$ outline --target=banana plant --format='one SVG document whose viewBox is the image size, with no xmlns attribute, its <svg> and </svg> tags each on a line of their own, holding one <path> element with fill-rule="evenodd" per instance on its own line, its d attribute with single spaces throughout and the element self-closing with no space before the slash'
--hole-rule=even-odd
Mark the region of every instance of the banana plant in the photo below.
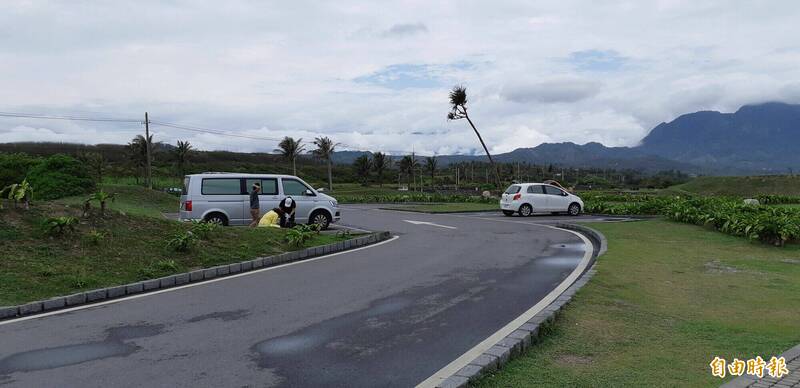
<svg viewBox="0 0 800 388">
<path fill-rule="evenodd" d="M 31 198 L 33 193 L 33 189 L 25 178 L 21 183 L 17 183 L 9 185 L 0 190 L 0 196 L 7 192 L 7 198 L 13 201 L 14 207 L 16 208 L 18 202 L 22 202 L 26 210 L 29 209 L 30 203 Z M 2 208 L 2 204 L 0 202 L 0 208 Z"/>
<path fill-rule="evenodd" d="M 100 214 L 102 218 L 105 215 L 106 205 L 109 200 L 113 202 L 116 196 L 116 193 L 108 193 L 102 190 L 101 190 L 92 194 L 86 199 L 84 211 L 88 210 L 88 205 L 93 201 L 99 202 L 100 206 Z"/>
</svg>

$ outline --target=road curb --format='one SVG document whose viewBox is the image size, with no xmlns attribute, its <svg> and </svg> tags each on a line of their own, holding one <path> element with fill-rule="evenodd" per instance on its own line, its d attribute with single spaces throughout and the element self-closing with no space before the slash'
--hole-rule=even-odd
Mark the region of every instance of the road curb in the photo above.
<svg viewBox="0 0 800 388">
<path fill-rule="evenodd" d="M 591 239 L 596 248 L 589 266 L 576 280 L 549 305 L 500 341 L 470 362 L 469 364 L 440 382 L 435 386 L 441 388 L 463 388 L 476 381 L 486 374 L 491 373 L 501 368 L 512 359 L 522 354 L 528 349 L 536 346 L 549 327 L 553 325 L 558 315 L 574 296 L 596 273 L 594 266 L 597 258 L 607 251 L 607 239 L 599 232 L 583 225 L 560 223 L 553 225 L 559 228 L 575 231 L 582 234 Z"/>
<path fill-rule="evenodd" d="M 0 321 L 38 314 L 62 309 L 120 298 L 136 294 L 151 292 L 183 285 L 251 271 L 296 261 L 300 261 L 316 257 L 371 245 L 391 238 L 391 232 L 375 232 L 347 240 L 266 257 L 261 257 L 251 260 L 201 269 L 189 272 L 170 275 L 165 277 L 87 291 L 65 296 L 58 296 L 44 300 L 36 301 L 14 306 L 0 306 Z"/>
</svg>

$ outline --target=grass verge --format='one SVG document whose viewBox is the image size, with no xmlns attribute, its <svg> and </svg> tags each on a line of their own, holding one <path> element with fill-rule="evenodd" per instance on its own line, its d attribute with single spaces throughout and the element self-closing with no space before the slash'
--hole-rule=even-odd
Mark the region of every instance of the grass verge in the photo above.
<svg viewBox="0 0 800 388">
<path fill-rule="evenodd" d="M 13 305 L 86 290 L 128 283 L 223 264 L 232 263 L 293 250 L 285 241 L 285 229 L 226 227 L 217 229 L 186 252 L 179 252 L 166 247 L 167 240 L 177 233 L 189 229 L 190 225 L 140 215 L 111 212 L 102 218 L 96 215 L 81 220 L 75 232 L 59 237 L 45 235 L 40 223 L 46 217 L 67 215 L 80 216 L 79 206 L 66 206 L 60 203 L 47 203 L 41 202 L 28 211 L 7 209 L 0 211 L 0 305 Z M 319 234 L 307 242 L 304 247 L 326 244 L 342 240 L 340 236 Z"/>
<path fill-rule="evenodd" d="M 433 204 L 417 204 L 404 206 L 386 207 L 386 209 L 431 213 L 443 213 L 466 212 L 489 211 L 499 211 L 499 204 L 467 203 L 435 203 Z"/>
<path fill-rule="evenodd" d="M 179 211 L 179 197 L 155 190 L 149 190 L 141 186 L 114 184 L 104 184 L 97 188 L 110 193 L 116 193 L 116 199 L 107 203 L 108 208 L 114 210 L 127 214 L 145 216 L 163 219 L 162 213 L 175 213 Z M 83 196 L 69 197 L 58 200 L 59 203 L 74 206 L 79 206 L 83 204 L 88 195 Z M 100 207 L 95 201 L 91 206 Z"/>
<path fill-rule="evenodd" d="M 724 381 L 711 376 L 708 364 L 714 357 L 747 359 L 760 355 L 766 359 L 800 343 L 800 332 L 796 318 L 800 315 L 800 246 L 779 248 L 753 243 L 696 226 L 662 221 L 641 221 L 629 223 L 591 224 L 609 239 L 609 251 L 596 262 L 598 273 L 576 296 L 540 344 L 496 373 L 477 382 L 479 387 L 580 386 L 717 386 Z"/>
<path fill-rule="evenodd" d="M 800 195 L 800 176 L 794 175 L 775 175 L 773 176 L 715 176 L 699 177 L 692 179 L 686 183 L 670 187 L 668 190 L 679 192 L 688 192 L 703 195 L 718 195 L 748 197 L 754 197 L 760 195 Z"/>
</svg>

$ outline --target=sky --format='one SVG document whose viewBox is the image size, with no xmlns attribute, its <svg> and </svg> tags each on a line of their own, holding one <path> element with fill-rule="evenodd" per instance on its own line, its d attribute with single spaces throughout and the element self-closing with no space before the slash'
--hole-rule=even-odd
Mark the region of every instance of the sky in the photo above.
<svg viewBox="0 0 800 388">
<path fill-rule="evenodd" d="M 469 114 L 494 154 L 548 142 L 600 142 L 608 146 L 635 146 L 655 125 L 698 110 L 736 111 L 741 105 L 769 101 L 800 102 L 800 2 L 794 1 L 466 1 L 337 1 L 333 2 L 281 1 L 4 1 L 0 18 L 0 111 L 142 120 L 145 110 L 153 120 L 253 137 L 246 138 L 196 132 L 158 125 L 150 126 L 156 140 L 174 144 L 178 140 L 189 140 L 196 148 L 272 152 L 283 135 L 310 141 L 324 135 L 350 149 L 428 154 L 483 153 L 467 121 L 447 121 L 448 92 L 455 84 L 467 87 Z M 140 123 L 67 121 L 0 117 L 0 141 L 52 141 L 124 144 L 144 129 Z"/>
</svg>

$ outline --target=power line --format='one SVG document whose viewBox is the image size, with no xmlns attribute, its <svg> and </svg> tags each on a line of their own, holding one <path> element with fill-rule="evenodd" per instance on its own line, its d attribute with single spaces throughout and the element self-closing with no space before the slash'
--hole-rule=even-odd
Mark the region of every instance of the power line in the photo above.
<svg viewBox="0 0 800 388">
<path fill-rule="evenodd" d="M 258 140 L 275 141 L 281 141 L 282 139 L 246 135 L 234 134 L 219 130 L 212 129 L 194 126 L 182 125 L 154 120 L 150 120 L 150 124 L 168 127 L 196 132 L 213 134 L 218 135 L 225 136 L 242 138 Z"/>
<path fill-rule="evenodd" d="M 109 122 L 142 123 L 142 120 L 134 119 L 108 118 L 97 118 L 76 116 L 60 115 L 33 114 L 29 113 L 6 112 L 0 112 L 0 116 L 5 117 L 30 118 L 57 120 L 80 121 Z"/>
</svg>

